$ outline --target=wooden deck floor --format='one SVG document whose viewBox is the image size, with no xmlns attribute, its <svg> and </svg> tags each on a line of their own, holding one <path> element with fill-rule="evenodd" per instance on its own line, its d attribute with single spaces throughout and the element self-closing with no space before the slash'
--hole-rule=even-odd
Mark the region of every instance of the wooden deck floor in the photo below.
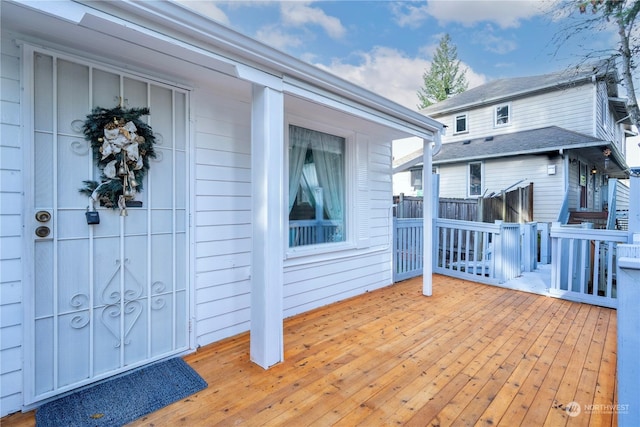
<svg viewBox="0 0 640 427">
<path fill-rule="evenodd" d="M 557 426 L 617 425 L 617 416 L 606 407 L 616 403 L 616 314 L 614 310 L 474 283 L 435 275 L 433 297 L 421 296 L 420 277 L 285 320 L 285 362 L 265 371 L 249 362 L 249 335 L 245 334 L 202 348 L 185 359 L 209 382 L 206 390 L 138 420 L 133 426 L 230 426 L 234 425 L 309 426 L 385 426 L 389 425 L 428 426 L 464 425 Z M 12 415 L 2 420 L 2 425 L 33 426 L 32 413 Z M 572 402 L 577 402 L 571 417 L 565 408 Z"/>
</svg>

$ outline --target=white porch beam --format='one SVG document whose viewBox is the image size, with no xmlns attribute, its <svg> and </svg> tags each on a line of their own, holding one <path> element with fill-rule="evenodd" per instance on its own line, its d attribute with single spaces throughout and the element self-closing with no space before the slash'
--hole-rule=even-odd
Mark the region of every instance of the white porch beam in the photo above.
<svg viewBox="0 0 640 427">
<path fill-rule="evenodd" d="M 252 165 L 252 223 L 253 233 L 252 248 L 250 354 L 251 360 L 266 369 L 282 361 L 284 357 L 283 338 L 283 272 L 285 200 L 284 196 L 284 97 L 282 92 L 268 87 L 253 85 L 251 161 Z"/>
</svg>

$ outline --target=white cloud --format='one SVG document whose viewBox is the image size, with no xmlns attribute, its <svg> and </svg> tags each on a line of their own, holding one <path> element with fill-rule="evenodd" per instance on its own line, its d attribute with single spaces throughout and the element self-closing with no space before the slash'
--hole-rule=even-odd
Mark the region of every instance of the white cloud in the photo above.
<svg viewBox="0 0 640 427">
<path fill-rule="evenodd" d="M 423 83 L 422 76 L 425 70 L 430 67 L 430 62 L 420 58 L 412 58 L 395 49 L 386 47 L 376 47 L 370 51 L 358 53 L 361 61 L 356 65 L 336 60 L 328 66 L 321 64 L 316 65 L 349 81 L 416 111 L 419 101 L 417 93 Z M 469 83 L 469 88 L 477 86 L 486 82 L 486 77 L 467 69 L 466 76 Z M 461 64 L 462 68 L 468 67 L 464 64 Z"/>
<path fill-rule="evenodd" d="M 550 3 L 533 0 L 491 0 L 487 1 L 471 0 L 432 0 L 418 6 L 408 3 L 403 3 L 394 7 L 393 11 L 396 18 L 396 22 L 401 26 L 418 27 L 430 17 L 434 18 L 443 26 L 450 23 L 459 23 L 469 27 L 480 22 L 492 22 L 503 28 L 512 28 L 520 26 L 520 20 L 525 20 L 544 13 L 551 7 Z"/>
<path fill-rule="evenodd" d="M 338 18 L 326 15 L 321 9 L 310 6 L 310 2 L 285 1 L 281 3 L 281 13 L 284 25 L 298 27 L 302 27 L 308 24 L 314 24 L 320 26 L 332 39 L 340 39 L 346 34 L 346 30 Z"/>
<path fill-rule="evenodd" d="M 285 51 L 290 47 L 295 47 L 299 46 L 303 43 L 300 38 L 292 34 L 284 32 L 278 25 L 270 25 L 262 28 L 257 31 L 254 38 L 274 48 Z"/>
<path fill-rule="evenodd" d="M 228 17 L 215 3 L 210 1 L 192 0 L 175 0 L 176 2 L 201 14 L 209 18 L 219 22 L 226 25 L 230 24 Z"/>
<path fill-rule="evenodd" d="M 503 55 L 511 52 L 517 49 L 517 43 L 504 37 L 499 36 L 494 33 L 493 26 L 487 25 L 482 31 L 478 31 L 475 36 L 473 42 L 482 45 L 487 51 Z"/>
</svg>

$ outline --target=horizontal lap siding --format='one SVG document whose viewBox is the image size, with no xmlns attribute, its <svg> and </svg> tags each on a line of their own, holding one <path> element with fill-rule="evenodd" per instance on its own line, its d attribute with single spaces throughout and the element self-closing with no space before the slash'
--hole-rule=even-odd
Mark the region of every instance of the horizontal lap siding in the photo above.
<svg viewBox="0 0 640 427">
<path fill-rule="evenodd" d="M 484 161 L 483 192 L 487 190 L 485 194 L 498 193 L 524 179 L 517 187 L 526 186 L 530 182 L 534 182 L 534 220 L 540 222 L 551 222 L 556 221 L 564 197 L 562 168 L 563 162 L 560 156 L 550 158 L 544 154 L 537 156 L 522 156 L 493 160 Z M 466 163 L 455 165 L 443 165 L 439 167 L 440 179 L 440 198 L 466 198 L 467 168 Z M 555 175 L 547 175 L 547 169 L 548 165 L 555 165 L 556 169 Z"/>
<path fill-rule="evenodd" d="M 479 138 L 490 135 L 497 135 L 552 126 L 556 126 L 588 135 L 593 135 L 593 116 L 594 88 L 590 83 L 582 86 L 522 98 L 511 101 L 511 125 L 494 128 L 494 110 L 496 106 L 507 102 L 500 102 L 468 110 L 469 133 L 455 135 L 451 133 L 443 137 L 443 143 Z M 453 128 L 453 122 L 456 114 L 434 115 L 435 119 Z"/>
<path fill-rule="evenodd" d="M 234 96 L 228 96 L 200 89 L 194 91 L 195 147 L 195 210 L 194 214 L 195 234 L 195 309 L 197 344 L 204 345 L 249 329 L 250 312 L 251 210 L 250 104 L 239 100 Z"/>
<path fill-rule="evenodd" d="M 444 198 L 467 198 L 467 166 L 465 162 L 464 164 L 442 165 L 438 166 L 438 171 L 440 176 L 439 189 L 439 197 Z"/>
<path fill-rule="evenodd" d="M 375 141 L 371 138 L 369 154 L 369 184 L 370 212 L 369 216 L 370 238 L 370 247 L 352 251 L 347 255 L 341 255 L 339 251 L 334 255 L 328 254 L 319 261 L 306 261 L 295 260 L 294 265 L 285 266 L 284 283 L 284 316 L 289 317 L 340 300 L 391 284 L 390 220 L 390 209 L 392 201 L 391 162 L 391 142 Z"/>
<path fill-rule="evenodd" d="M 370 229 L 371 247 L 377 247 L 387 245 L 389 241 L 388 231 L 390 226 L 391 217 L 392 195 L 392 180 L 390 162 L 392 149 L 390 144 L 380 143 L 378 144 L 372 143 L 370 150 L 369 176 L 370 180 L 369 193 L 371 202 L 370 223 Z"/>
<path fill-rule="evenodd" d="M 23 179 L 20 122 L 20 63 L 21 57 L 19 49 L 9 34 L 3 33 L 1 42 L 0 79 L 0 136 L 0 204 L 2 208 L 0 216 L 0 309 L 3 318 L 0 327 L 0 400 L 1 416 L 20 410 L 22 403 L 22 313 L 23 309 L 22 258 L 22 231 Z"/>
</svg>

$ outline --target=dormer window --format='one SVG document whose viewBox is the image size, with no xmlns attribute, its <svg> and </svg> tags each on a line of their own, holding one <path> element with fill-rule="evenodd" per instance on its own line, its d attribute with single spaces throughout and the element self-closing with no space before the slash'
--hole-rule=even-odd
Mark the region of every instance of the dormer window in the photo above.
<svg viewBox="0 0 640 427">
<path fill-rule="evenodd" d="M 497 106 L 495 110 L 495 126 L 504 126 L 510 124 L 511 120 L 510 119 L 510 104 L 503 104 Z"/>
<path fill-rule="evenodd" d="M 455 116 L 454 129 L 454 134 L 456 134 L 468 132 L 468 115 L 469 114 L 465 113 L 464 114 L 460 114 Z"/>
</svg>

